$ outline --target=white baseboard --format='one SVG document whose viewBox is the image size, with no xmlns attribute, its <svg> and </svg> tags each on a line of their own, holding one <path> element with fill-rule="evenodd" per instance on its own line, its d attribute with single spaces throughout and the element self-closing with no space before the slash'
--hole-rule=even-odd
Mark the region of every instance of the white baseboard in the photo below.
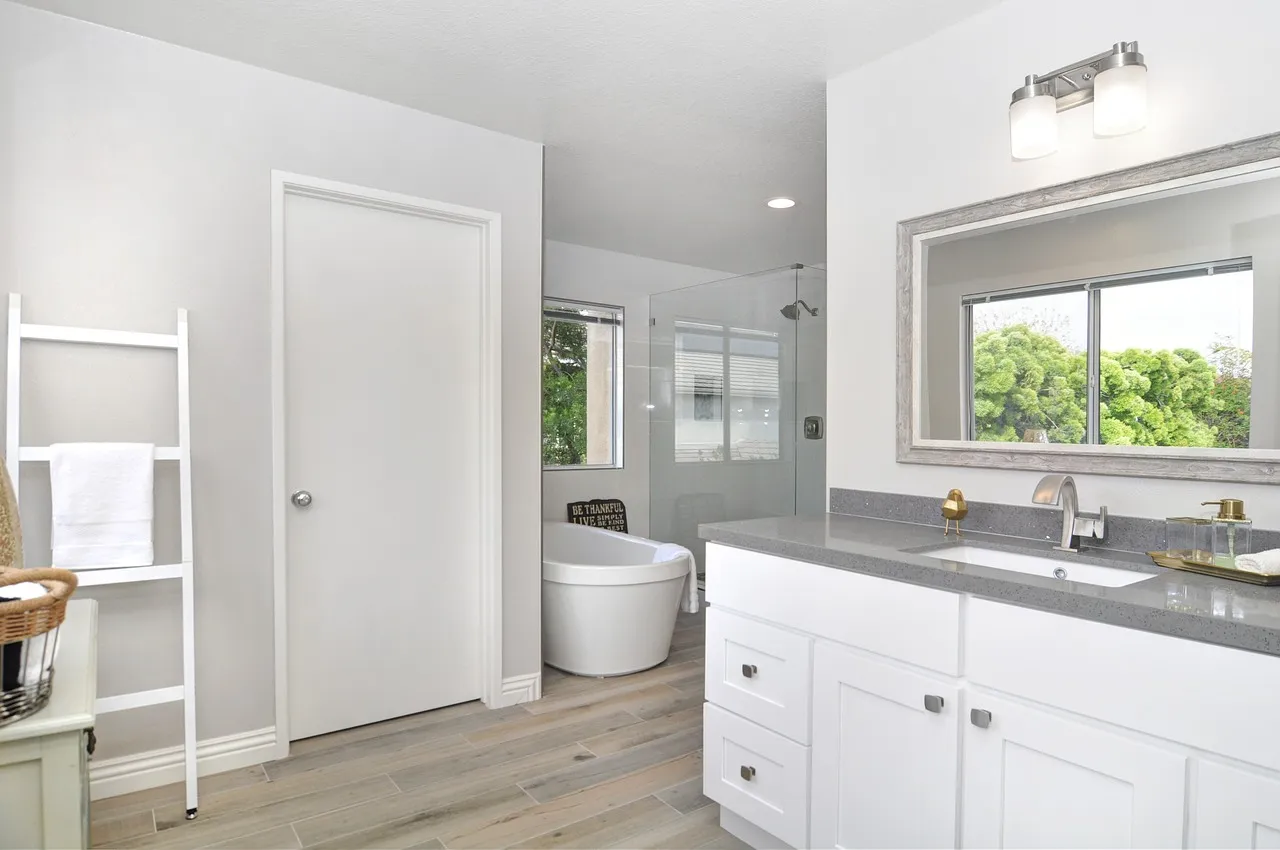
<svg viewBox="0 0 1280 850">
<path fill-rule="evenodd" d="M 541 696 L 541 687 L 542 673 L 528 674 L 504 678 L 502 684 L 502 693 L 499 705 L 493 707 L 505 707 L 527 702 L 537 701 Z"/>
<path fill-rule="evenodd" d="M 181 745 L 131 755 L 90 762 L 90 799 L 100 799 L 184 781 L 184 751 Z M 197 742 L 197 771 L 200 776 L 252 766 L 273 759 L 276 754 L 276 736 L 274 726 Z"/>
</svg>

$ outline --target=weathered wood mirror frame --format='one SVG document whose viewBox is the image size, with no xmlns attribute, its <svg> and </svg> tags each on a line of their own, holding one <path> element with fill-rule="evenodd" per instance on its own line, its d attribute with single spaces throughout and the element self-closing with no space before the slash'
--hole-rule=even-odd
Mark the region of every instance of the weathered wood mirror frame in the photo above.
<svg viewBox="0 0 1280 850">
<path fill-rule="evenodd" d="M 897 231 L 897 461 L 905 463 L 1257 483 L 1280 483 L 1280 450 L 1005 443 L 927 439 L 922 436 L 920 417 L 923 376 L 922 338 L 924 249 L 931 241 L 961 233 L 1077 209 L 1239 175 L 1280 168 L 1280 133 L 1185 155 L 900 222 Z"/>
</svg>

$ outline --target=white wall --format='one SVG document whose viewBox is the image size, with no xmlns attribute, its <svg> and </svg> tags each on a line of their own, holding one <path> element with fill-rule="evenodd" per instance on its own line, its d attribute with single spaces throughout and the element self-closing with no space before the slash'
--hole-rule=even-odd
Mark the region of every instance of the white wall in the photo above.
<svg viewBox="0 0 1280 850">
<path fill-rule="evenodd" d="M 950 487 L 959 486 L 973 500 L 1028 504 L 1036 473 L 907 465 L 895 463 L 895 224 L 899 220 L 1280 130 L 1280 102 L 1262 97 L 1240 80 L 1272 78 L 1275 70 L 1273 35 L 1280 26 L 1280 6 L 1271 0 L 1222 0 L 1210 9 L 1195 0 L 1115 0 L 1088 14 L 1057 15 L 1047 24 L 1043 2 L 1011 0 L 909 47 L 828 82 L 828 253 L 830 318 L 828 482 L 832 486 L 943 496 Z M 1102 50 L 1119 39 L 1139 39 L 1150 69 L 1150 123 L 1141 134 L 1104 140 L 1091 137 L 1092 106 L 1061 114 L 1061 151 L 1045 159 L 1017 163 L 1010 158 L 1007 117 L 1008 95 L 1026 74 L 1047 70 Z M 1105 502 L 1114 513 L 1152 517 L 1185 514 L 1204 499 L 1228 495 L 1245 498 L 1250 512 L 1263 527 L 1280 528 L 1280 490 L 1265 486 L 1080 475 L 1083 509 L 1092 511 Z M 1232 43 L 1232 62 L 1214 62 L 1205 45 Z M 951 85 L 957 68 L 964 68 L 964 85 Z"/>
<path fill-rule="evenodd" d="M 536 144 L 161 43 L 0 1 L 0 291 L 21 291 L 30 321 L 170 332 L 176 307 L 190 309 L 199 711 L 199 736 L 206 739 L 273 725 L 271 463 L 269 324 L 271 169 L 280 169 L 501 212 L 504 300 L 504 673 L 510 677 L 540 669 L 538 466 L 538 342 L 541 247 L 541 147 Z M 82 351 L 34 355 L 25 362 L 24 440 L 173 438 L 172 364 Z M 177 591 L 158 585 L 102 589 L 101 694 L 105 695 L 178 681 Z M 98 732 L 103 758 L 179 743 L 179 707 L 164 706 L 100 718 Z M 33 468 L 24 477 L 23 517 L 28 523 L 28 565 L 47 564 L 47 472 Z M 173 551 L 172 481 L 158 483 L 160 556 Z M 56 408 L 49 399 L 56 394 L 75 403 Z"/>
<path fill-rule="evenodd" d="M 647 403 L 649 399 L 649 295 L 729 277 L 731 273 L 699 268 L 549 240 L 545 244 L 543 290 L 547 297 L 592 301 L 624 308 L 624 468 L 613 470 L 572 470 L 544 471 L 542 513 L 545 519 L 565 520 L 567 502 L 599 498 L 621 498 L 627 506 L 630 533 L 641 535 L 649 534 L 649 444 Z"/>
</svg>

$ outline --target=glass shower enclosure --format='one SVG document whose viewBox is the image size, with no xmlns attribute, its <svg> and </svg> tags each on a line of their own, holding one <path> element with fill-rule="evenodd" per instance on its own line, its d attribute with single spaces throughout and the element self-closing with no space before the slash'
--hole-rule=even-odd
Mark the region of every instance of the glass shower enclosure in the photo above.
<svg viewBox="0 0 1280 850">
<path fill-rule="evenodd" d="M 650 537 L 686 546 L 695 554 L 701 571 L 706 548 L 696 532 L 700 523 L 825 512 L 826 274 L 822 269 L 795 265 L 657 294 L 650 296 Z"/>
</svg>

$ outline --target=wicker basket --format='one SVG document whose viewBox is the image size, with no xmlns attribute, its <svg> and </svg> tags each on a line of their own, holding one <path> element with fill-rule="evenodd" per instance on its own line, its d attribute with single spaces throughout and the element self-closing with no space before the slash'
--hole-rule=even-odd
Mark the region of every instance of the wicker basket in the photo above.
<svg viewBox="0 0 1280 850">
<path fill-rule="evenodd" d="M 32 581 L 43 586 L 47 592 L 36 599 L 0 602 L 0 725 L 11 723 L 35 713 L 48 703 L 52 689 L 58 631 L 66 616 L 66 606 L 78 583 L 76 573 L 59 569 L 22 569 L 0 568 L 0 598 L 5 598 L 4 587 Z"/>
</svg>

